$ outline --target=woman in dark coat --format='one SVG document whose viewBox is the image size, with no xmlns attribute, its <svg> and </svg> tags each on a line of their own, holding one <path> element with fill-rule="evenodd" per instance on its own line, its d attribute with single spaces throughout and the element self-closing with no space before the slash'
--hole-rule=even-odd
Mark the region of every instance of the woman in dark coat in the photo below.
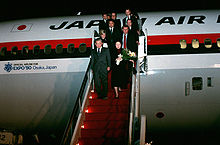
<svg viewBox="0 0 220 145">
<path fill-rule="evenodd" d="M 121 42 L 117 41 L 115 45 L 116 49 L 114 50 L 113 57 L 115 61 L 112 65 L 112 72 L 111 81 L 111 85 L 114 89 L 115 93 L 115 98 L 118 99 L 119 97 L 119 91 L 121 86 L 125 85 L 127 76 L 126 69 L 125 61 L 122 59 L 121 54 L 120 56 L 122 50 L 121 46 Z"/>
</svg>

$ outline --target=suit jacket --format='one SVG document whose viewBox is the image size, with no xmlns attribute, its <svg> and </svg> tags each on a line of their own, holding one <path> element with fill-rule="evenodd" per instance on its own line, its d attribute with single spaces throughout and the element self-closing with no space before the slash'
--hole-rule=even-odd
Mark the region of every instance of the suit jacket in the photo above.
<svg viewBox="0 0 220 145">
<path fill-rule="evenodd" d="M 132 24 L 135 29 L 138 29 L 138 24 L 137 20 L 134 16 L 130 16 L 131 21 L 132 19 Z M 123 25 L 127 25 L 126 18 L 128 17 L 126 17 L 122 20 L 123 24 Z"/>
<path fill-rule="evenodd" d="M 97 49 L 92 49 L 91 54 L 91 67 L 94 73 L 103 72 L 107 72 L 107 67 L 110 67 L 111 65 L 111 59 L 109 51 L 109 49 L 107 48 L 102 47 L 101 52 L 102 53 L 98 54 Z"/>
<path fill-rule="evenodd" d="M 105 22 L 104 20 L 100 20 L 99 23 L 99 31 L 102 30 L 106 30 L 108 27 L 108 21 Z"/>
<path fill-rule="evenodd" d="M 128 33 L 132 35 L 134 35 L 134 36 L 137 42 L 138 40 L 139 42 L 139 36 L 137 32 L 139 30 L 137 29 L 132 26 L 131 29 L 129 27 L 129 32 Z"/>
<path fill-rule="evenodd" d="M 136 42 L 137 39 L 136 36 L 131 33 L 128 33 L 127 36 L 127 42 L 126 40 L 127 44 L 126 46 L 128 47 L 126 48 L 133 52 L 137 52 L 138 50 L 138 46 Z M 124 36 L 122 32 L 121 39 L 121 43 L 123 44 L 122 40 L 123 42 L 123 36 Z"/>
<path fill-rule="evenodd" d="M 115 25 L 115 27 L 121 30 L 121 20 L 120 19 L 116 19 L 115 21 L 114 19 Z"/>
<path fill-rule="evenodd" d="M 110 30 L 109 28 L 109 26 L 106 31 L 106 37 L 107 41 L 111 44 L 109 45 L 113 45 L 114 46 L 116 41 L 119 41 L 120 39 L 121 32 L 120 29 L 119 29 L 116 27 L 114 27 L 112 34 Z"/>
</svg>

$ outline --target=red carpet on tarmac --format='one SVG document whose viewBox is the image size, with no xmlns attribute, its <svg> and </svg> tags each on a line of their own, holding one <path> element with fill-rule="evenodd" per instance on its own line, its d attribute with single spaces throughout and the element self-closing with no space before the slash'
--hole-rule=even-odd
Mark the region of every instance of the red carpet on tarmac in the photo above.
<svg viewBox="0 0 220 145">
<path fill-rule="evenodd" d="M 92 93 L 92 98 L 90 98 L 85 117 L 85 120 L 82 127 L 81 132 L 81 137 L 79 140 L 79 145 L 126 145 L 128 141 L 128 125 L 129 111 L 130 89 L 130 84 L 128 84 L 128 88 L 124 91 L 119 93 L 119 99 L 115 99 L 114 96 L 114 92 L 111 86 L 111 73 L 109 73 L 108 78 L 108 98 L 107 100 L 97 99 L 97 95 L 96 93 Z"/>
</svg>

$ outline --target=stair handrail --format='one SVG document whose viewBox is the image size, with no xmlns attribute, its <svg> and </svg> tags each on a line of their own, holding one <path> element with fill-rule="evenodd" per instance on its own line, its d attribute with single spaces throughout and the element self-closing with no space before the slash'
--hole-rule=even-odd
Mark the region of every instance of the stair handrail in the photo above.
<svg viewBox="0 0 220 145">
<path fill-rule="evenodd" d="M 141 115 L 141 120 L 140 133 L 140 145 L 145 145 L 146 141 L 145 142 L 146 130 L 146 115 Z"/>
<path fill-rule="evenodd" d="M 135 128 L 135 123 L 139 120 L 140 104 L 140 86 L 139 88 L 140 84 L 140 72 L 139 74 L 140 69 L 139 67 L 140 63 L 137 59 L 136 66 L 137 73 L 132 75 L 132 84 L 131 97 L 130 110 L 129 127 L 128 140 L 128 144 L 131 145 L 133 144 L 135 139 L 134 135 L 135 131 L 134 132 Z"/>
<path fill-rule="evenodd" d="M 141 63 L 139 62 L 143 61 L 143 58 L 145 58 L 146 54 L 145 50 L 146 44 L 145 45 L 146 40 L 145 36 L 141 36 L 143 35 L 139 36 L 139 39 L 143 40 L 139 42 L 141 42 L 141 44 L 137 47 L 145 47 L 143 48 L 138 48 L 138 50 L 141 50 L 140 54 L 138 55 L 138 59 L 136 63 L 136 69 L 137 73 L 132 75 L 132 86 L 131 95 L 130 112 L 129 125 L 129 129 L 128 144 L 131 145 L 137 140 L 139 140 L 140 139 L 136 137 L 140 135 L 139 132 L 135 132 L 136 129 L 140 127 L 140 71 Z"/>
<path fill-rule="evenodd" d="M 128 144 L 131 145 L 132 145 L 133 133 L 133 126 L 134 114 L 135 102 L 136 88 L 135 90 L 136 86 L 136 76 L 134 73 L 132 76 L 132 84 L 131 97 L 130 110 L 129 125 L 129 129 Z"/>
<path fill-rule="evenodd" d="M 140 62 L 138 59 L 136 67 L 137 72 L 136 77 L 136 88 L 135 91 L 136 89 L 135 102 L 135 116 L 136 118 L 140 118 Z"/>
<path fill-rule="evenodd" d="M 71 138 L 70 145 L 74 145 L 78 143 L 78 139 L 80 138 L 81 134 L 81 127 L 85 118 L 85 111 L 89 103 L 89 99 L 90 93 L 93 87 L 93 79 L 91 79 L 89 81 L 89 85 L 88 85 L 84 96 L 85 96 L 81 105 L 80 106 L 81 109 L 80 110 L 79 116 L 78 117 L 77 122 L 75 126 L 74 131 Z M 90 70 L 90 74 L 91 78 L 92 78 L 92 70 Z"/>
<path fill-rule="evenodd" d="M 71 116 L 69 120 L 62 139 L 60 145 L 65 145 L 69 142 L 71 144 L 76 141 L 76 136 L 79 132 L 79 128 L 81 127 L 81 123 L 85 108 L 87 104 L 88 99 L 89 91 L 94 88 L 93 81 L 93 74 L 91 68 L 91 58 L 90 56 L 90 61 L 86 72 L 84 78 L 83 82 L 80 89 L 77 99 L 72 112 Z M 96 30 L 94 30 L 92 38 L 92 50 L 94 47 L 94 41 L 98 34 Z M 78 119 L 74 122 L 73 123 L 74 118 L 76 118 Z M 71 132 L 70 134 L 69 136 L 69 132 Z M 75 113 L 77 112 L 78 114 Z M 87 89 L 86 87 L 87 85 Z M 83 97 L 85 98 L 82 98 Z M 73 124 L 74 123 L 76 124 Z M 69 138 L 70 137 L 72 138 Z"/>
<path fill-rule="evenodd" d="M 81 101 L 84 100 L 86 96 L 88 87 L 86 90 L 86 86 L 90 86 L 92 82 L 91 64 L 91 61 L 90 60 L 88 67 L 84 76 L 84 78 L 79 92 L 78 95 L 77 99 L 76 99 L 74 107 L 69 120 L 68 122 L 62 138 L 60 145 L 66 145 L 68 141 L 73 134 L 73 130 L 75 127 L 77 123 L 76 119 L 78 118 L 82 110 L 82 105 L 80 104 L 84 103 Z"/>
</svg>

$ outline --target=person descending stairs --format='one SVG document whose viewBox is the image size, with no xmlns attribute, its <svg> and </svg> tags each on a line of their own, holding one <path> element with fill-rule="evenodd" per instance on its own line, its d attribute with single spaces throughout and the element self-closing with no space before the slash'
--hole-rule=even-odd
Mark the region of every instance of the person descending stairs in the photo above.
<svg viewBox="0 0 220 145">
<path fill-rule="evenodd" d="M 114 95 L 114 91 L 111 86 L 111 72 L 109 72 L 108 77 L 108 99 L 106 100 L 98 99 L 97 93 L 91 93 L 91 95 L 89 101 L 89 105 L 86 110 L 85 119 L 82 126 L 81 127 L 81 137 L 78 144 L 81 145 L 123 145 L 127 144 L 128 128 L 129 109 L 130 91 L 130 84 L 128 84 L 128 89 L 124 90 L 126 91 L 119 92 L 120 98 L 115 100 Z"/>
</svg>

